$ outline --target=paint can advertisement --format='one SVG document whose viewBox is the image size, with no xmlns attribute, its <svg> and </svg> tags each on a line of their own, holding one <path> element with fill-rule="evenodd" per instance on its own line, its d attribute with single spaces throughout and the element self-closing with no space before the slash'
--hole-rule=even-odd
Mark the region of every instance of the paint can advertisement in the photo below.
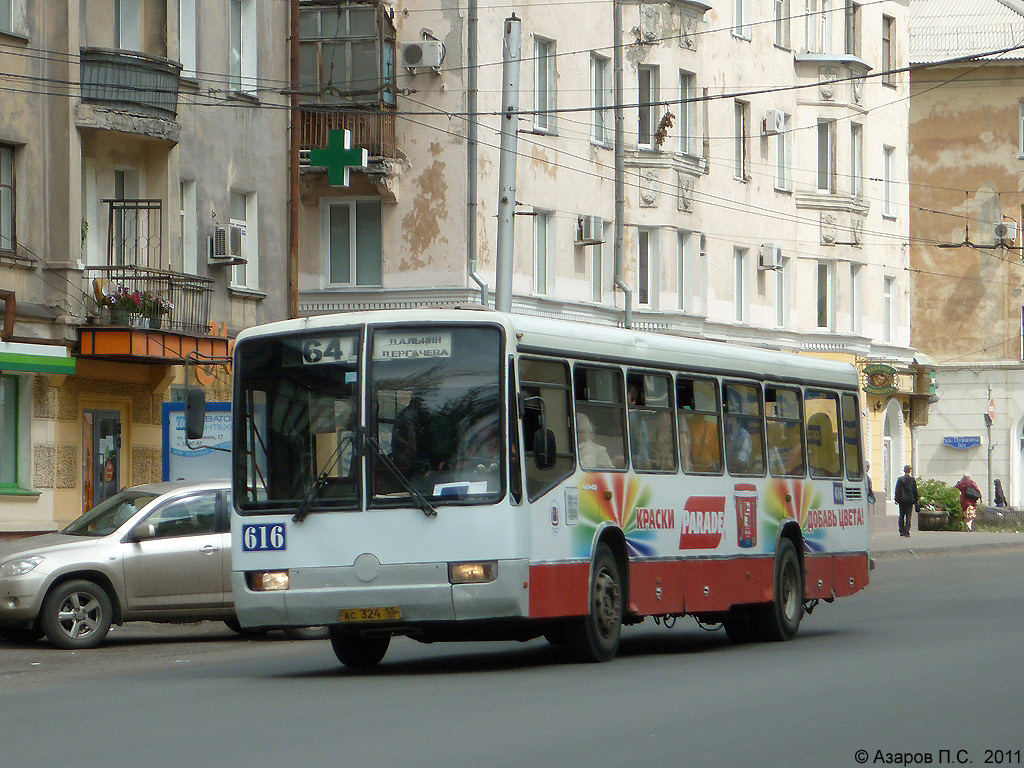
<svg viewBox="0 0 1024 768">
<path fill-rule="evenodd" d="M 756 547 L 757 541 L 757 487 L 751 484 L 739 484 L 735 486 L 734 492 L 737 521 L 738 545 L 745 548 L 751 548 Z"/>
</svg>

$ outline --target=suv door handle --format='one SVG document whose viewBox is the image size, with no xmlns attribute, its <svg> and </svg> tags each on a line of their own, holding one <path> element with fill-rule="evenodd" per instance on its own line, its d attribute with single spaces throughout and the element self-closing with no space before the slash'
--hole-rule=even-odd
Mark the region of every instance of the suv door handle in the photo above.
<svg viewBox="0 0 1024 768">
<path fill-rule="evenodd" d="M 212 545 L 207 544 L 200 549 L 200 553 L 201 552 L 208 555 L 216 552 L 220 549 Z"/>
</svg>

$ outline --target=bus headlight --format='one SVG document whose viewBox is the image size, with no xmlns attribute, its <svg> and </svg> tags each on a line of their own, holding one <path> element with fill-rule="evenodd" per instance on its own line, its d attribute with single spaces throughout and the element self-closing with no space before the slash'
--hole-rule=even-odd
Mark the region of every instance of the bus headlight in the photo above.
<svg viewBox="0 0 1024 768">
<path fill-rule="evenodd" d="M 289 589 L 289 574 L 287 570 L 282 571 L 252 571 L 246 572 L 246 580 L 250 589 L 254 591 L 262 591 L 285 590 Z"/>
<path fill-rule="evenodd" d="M 484 583 L 494 581 L 497 575 L 497 562 L 476 562 L 474 563 L 449 563 L 449 579 L 451 584 Z"/>
</svg>

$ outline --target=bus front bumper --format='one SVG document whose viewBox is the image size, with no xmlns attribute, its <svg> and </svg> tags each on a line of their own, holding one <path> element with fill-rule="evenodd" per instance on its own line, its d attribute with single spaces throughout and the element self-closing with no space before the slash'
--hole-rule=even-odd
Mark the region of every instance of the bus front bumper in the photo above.
<svg viewBox="0 0 1024 768">
<path fill-rule="evenodd" d="M 449 580 L 449 564 L 445 562 L 392 565 L 381 565 L 367 582 L 367 572 L 358 572 L 355 566 L 292 569 L 288 571 L 288 589 L 259 591 L 250 588 L 245 571 L 232 572 L 232 585 L 237 616 L 243 627 L 309 626 L 340 623 L 352 617 L 343 612 L 365 609 L 397 609 L 401 616 L 397 623 L 468 621 L 504 618 L 521 618 L 529 616 L 529 562 L 524 560 L 498 560 L 495 579 L 486 582 L 452 584 Z"/>
</svg>

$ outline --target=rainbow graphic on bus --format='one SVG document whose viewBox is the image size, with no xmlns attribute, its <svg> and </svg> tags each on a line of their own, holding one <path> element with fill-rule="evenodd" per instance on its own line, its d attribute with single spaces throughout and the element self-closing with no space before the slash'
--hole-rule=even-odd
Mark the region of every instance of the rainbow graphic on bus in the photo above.
<svg viewBox="0 0 1024 768">
<path fill-rule="evenodd" d="M 821 493 L 814 485 L 803 480 L 774 479 L 768 484 L 765 494 L 763 507 L 764 511 L 759 524 L 762 541 L 769 542 L 773 549 L 780 528 L 784 520 L 792 519 L 797 521 L 800 526 L 804 541 L 805 551 L 816 552 L 824 551 L 827 531 L 821 529 L 813 530 L 809 527 L 810 510 L 820 507 L 822 502 Z"/>
<path fill-rule="evenodd" d="M 597 474 L 586 474 L 579 484 L 579 523 L 574 532 L 574 549 L 577 556 L 589 556 L 596 531 L 602 524 L 610 522 L 622 529 L 630 556 L 647 556 L 655 554 L 654 543 L 656 530 L 642 530 L 638 527 L 637 510 L 648 506 L 651 496 L 651 489 L 634 475 L 616 473 L 607 475 Z"/>
</svg>

